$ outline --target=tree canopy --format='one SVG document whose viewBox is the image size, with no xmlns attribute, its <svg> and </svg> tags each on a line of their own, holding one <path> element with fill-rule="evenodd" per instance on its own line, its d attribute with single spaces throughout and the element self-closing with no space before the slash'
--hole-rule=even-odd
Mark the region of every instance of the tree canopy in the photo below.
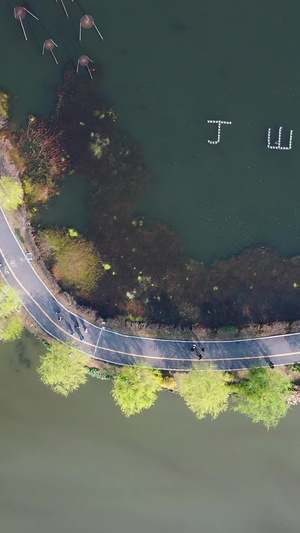
<svg viewBox="0 0 300 533">
<path fill-rule="evenodd" d="M 0 317 L 7 317 L 14 313 L 18 308 L 22 306 L 22 303 L 18 295 L 17 290 L 9 286 L 4 283 L 0 283 Z"/>
<path fill-rule="evenodd" d="M 228 382 L 232 379 L 229 374 L 221 371 L 215 371 L 216 366 L 209 364 L 203 364 L 199 368 L 195 366 L 187 373 L 176 375 L 176 380 L 178 384 L 178 390 L 180 395 L 184 400 L 191 411 L 195 414 L 198 419 L 202 419 L 209 415 L 214 419 L 222 412 L 228 410 L 228 401 L 231 390 Z"/>
<path fill-rule="evenodd" d="M 234 410 L 250 417 L 254 423 L 262 422 L 268 428 L 277 426 L 281 418 L 285 416 L 290 406 L 287 402 L 292 386 L 289 377 L 274 370 L 263 368 L 251 368 L 245 379 L 239 382 L 236 387 L 236 403 Z"/>
<path fill-rule="evenodd" d="M 20 338 L 24 328 L 23 324 L 20 318 L 14 314 L 13 315 L 4 319 L 0 317 L 0 339 L 4 342 L 11 342 Z"/>
<path fill-rule="evenodd" d="M 115 401 L 127 418 L 128 417 L 151 407 L 157 399 L 157 392 L 161 390 L 161 375 L 160 371 L 154 369 L 149 365 L 138 363 L 131 367 L 123 367 L 122 371 L 114 377 L 112 395 Z"/>
<path fill-rule="evenodd" d="M 23 192 L 22 187 L 20 183 L 9 176 L 3 176 L 0 180 L 0 203 L 3 208 L 9 210 L 17 210 L 22 203 L 23 199 Z"/>
<path fill-rule="evenodd" d="M 22 307 L 22 303 L 20 299 L 16 290 L 3 283 L 0 283 L 0 339 L 5 342 L 7 342 L 15 340 L 21 336 L 23 330 L 23 326 L 22 322 L 20 318 L 17 314 L 17 310 Z"/>
<path fill-rule="evenodd" d="M 88 371 L 85 365 L 89 362 L 89 357 L 82 354 L 71 346 L 55 342 L 49 348 L 46 354 L 40 358 L 40 365 L 37 371 L 40 376 L 41 381 L 55 392 L 64 396 L 68 396 L 68 394 L 78 389 L 81 385 L 86 383 L 88 375 Z"/>
</svg>

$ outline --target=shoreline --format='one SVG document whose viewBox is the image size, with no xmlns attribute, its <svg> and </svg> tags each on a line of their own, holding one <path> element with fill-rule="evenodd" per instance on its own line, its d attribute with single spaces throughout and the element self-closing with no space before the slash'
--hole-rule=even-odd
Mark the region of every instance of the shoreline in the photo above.
<svg viewBox="0 0 300 533">
<path fill-rule="evenodd" d="M 245 324 L 238 324 L 216 328 L 199 325 L 194 325 L 189 327 L 175 326 L 166 324 L 132 321 L 120 316 L 115 318 L 109 318 L 105 321 L 108 327 L 118 332 L 135 336 L 169 339 L 204 341 L 240 340 L 246 338 L 256 338 L 288 334 L 300 332 L 300 320 Z M 47 268 L 35 241 L 35 236 L 24 204 L 17 213 L 11 212 L 6 214 L 15 231 L 19 232 L 22 242 L 23 249 L 33 254 L 35 262 L 35 267 L 38 273 L 60 302 L 71 310 L 99 326 L 103 321 L 102 317 L 98 318 L 94 309 L 80 305 L 70 294 L 63 290 Z M 13 149 L 13 145 L 2 128 L 2 134 L 0 138 L 0 175 L 9 175 L 15 179 L 20 180 L 20 173 L 17 167 L 10 158 L 10 153 Z"/>
<path fill-rule="evenodd" d="M 99 96 L 94 94 L 95 87 L 83 80 L 74 82 L 74 74 L 67 69 L 63 86 L 59 89 L 58 102 L 51 124 L 29 116 L 28 130 L 12 135 L 7 124 L 1 129 L 0 171 L 19 179 L 24 170 L 30 175 L 29 163 L 35 173 L 36 165 L 60 171 L 62 179 L 66 168 L 79 173 L 85 162 L 92 163 L 83 177 L 93 183 L 99 170 L 102 182 L 93 196 L 91 211 L 95 214 L 95 208 L 102 213 L 101 205 L 110 204 L 117 216 L 104 212 L 104 218 L 94 220 L 83 237 L 93 244 L 97 253 L 101 253 L 101 259 L 104 270 L 93 293 L 84 297 L 76 287 L 71 291 L 55 278 L 51 269 L 52 257 L 45 257 L 45 247 L 41 246 L 40 230 L 32 224 L 31 217 L 41 203 L 47 202 L 48 194 L 55 195 L 60 181 L 51 182 L 52 190 L 46 187 L 46 195 L 39 188 L 36 202 L 30 210 L 28 206 L 28 179 L 21 178 L 26 201 L 17 215 L 8 215 L 14 230 L 19 232 L 26 248 L 34 257 L 38 273 L 62 303 L 97 323 L 103 322 L 102 315 L 110 328 L 125 334 L 148 337 L 184 340 L 234 340 L 280 334 L 287 334 L 300 331 L 300 322 L 295 311 L 291 320 L 268 320 L 268 307 L 274 298 L 280 301 L 285 284 L 289 285 L 288 299 L 295 299 L 300 289 L 299 266 L 300 256 L 290 259 L 278 258 L 283 269 L 290 267 L 294 282 L 289 282 L 287 270 L 283 270 L 283 276 L 274 266 L 276 252 L 263 249 L 247 250 L 244 255 L 218 262 L 224 270 L 224 281 L 214 279 L 215 270 L 183 256 L 180 251 L 176 236 L 161 224 L 153 225 L 143 217 L 133 218 L 134 200 L 144 186 L 147 172 L 132 140 L 118 132 L 115 125 L 117 117 L 112 108 Z M 237 264 L 246 260 L 247 268 L 256 283 L 258 269 L 263 270 L 262 257 L 266 264 L 266 273 L 273 266 L 269 279 L 270 289 L 262 284 L 264 292 L 258 301 L 259 283 L 254 294 L 254 281 L 235 279 Z M 23 161 L 19 142 L 23 135 L 27 140 L 32 136 L 35 142 L 44 139 L 45 151 L 41 153 L 33 148 L 33 154 L 26 152 Z M 83 106 L 75 117 L 74 107 L 79 97 L 86 96 L 82 88 L 88 93 L 89 111 Z M 129 204 L 119 204 L 118 200 L 129 185 L 130 190 L 128 198 Z M 139 170 L 132 183 L 125 178 L 137 164 Z M 127 152 L 134 154 L 122 161 L 122 152 L 118 151 L 125 142 Z M 44 188 L 43 173 L 36 175 L 38 186 Z M 158 246 L 151 249 L 161 229 L 163 234 Z M 166 241 L 170 241 L 171 264 L 169 269 L 169 251 L 163 247 Z M 238 290 L 241 281 L 244 288 L 249 282 L 248 295 Z M 251 305 L 257 308 L 260 320 L 252 316 Z M 107 201 L 110 188 L 117 203 Z M 87 122 L 78 122 L 82 111 L 87 115 Z M 67 150 L 73 143 L 73 137 L 77 140 L 69 156 Z M 99 237 L 94 234 L 99 222 L 100 228 Z M 100 69 L 95 77 L 101 81 L 102 73 Z M 68 115 L 75 123 L 69 124 L 65 121 Z M 99 152 L 95 158 L 91 151 L 91 147 Z M 224 321 L 228 311 L 232 319 Z M 67 230 L 53 229 L 67 235 Z M 116 174 L 118 168 L 121 173 L 122 181 Z M 62 121 L 65 125 L 65 130 L 59 128 Z M 91 124 L 96 133 L 89 133 Z M 82 153 L 86 154 L 86 160 L 82 161 Z M 94 111 L 96 102 L 100 108 Z M 88 126 L 89 113 L 92 117 Z"/>
</svg>

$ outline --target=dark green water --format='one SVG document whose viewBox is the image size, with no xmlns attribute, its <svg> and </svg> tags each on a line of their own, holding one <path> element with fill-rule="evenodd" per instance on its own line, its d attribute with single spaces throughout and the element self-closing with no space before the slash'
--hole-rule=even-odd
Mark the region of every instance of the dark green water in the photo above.
<svg viewBox="0 0 300 533">
<path fill-rule="evenodd" d="M 106 70 L 105 93 L 119 112 L 119 124 L 139 141 L 152 176 L 148 195 L 139 203 L 141 211 L 166 222 L 179 233 L 189 254 L 206 260 L 239 252 L 243 247 L 261 242 L 274 244 L 286 255 L 299 252 L 299 101 L 300 77 L 298 66 L 299 4 L 294 0 L 287 4 L 268 0 L 258 3 L 227 1 L 195 2 L 191 0 L 112 1 L 81 0 L 85 12 L 93 14 L 105 38 L 103 44 L 92 30 L 84 32 L 83 45 L 91 58 L 102 62 Z M 37 358 L 43 347 L 27 336 L 22 344 L 0 345 L 1 443 L 1 529 L 4 533 L 61 532 L 187 533 L 202 531 L 206 533 L 295 533 L 299 531 L 298 492 L 300 474 L 298 446 L 299 408 L 293 409 L 277 430 L 268 432 L 235 414 L 224 415 L 215 422 L 197 422 L 180 399 L 163 393 L 154 408 L 131 421 L 123 418 L 110 397 L 110 384 L 94 381 L 65 401 L 57 397 L 39 383 L 35 370 Z M 56 53 L 61 65 L 83 52 L 76 41 L 80 9 L 69 0 L 64 0 L 71 16 L 67 22 L 60 5 L 53 0 L 31 0 L 30 7 L 43 21 L 44 27 L 26 17 L 25 22 L 30 42 L 24 42 L 19 25 L 13 18 L 6 2 L 1 3 L 0 31 L 1 87 L 14 94 L 13 115 L 16 123 L 23 123 L 29 113 L 50 116 L 55 102 L 55 90 L 62 76 L 49 55 L 40 55 L 43 40 L 51 36 L 60 46 Z M 290 152 L 269 151 L 265 148 L 267 127 L 280 125 L 294 129 L 294 149 Z M 212 135 L 206 119 L 232 120 L 233 125 L 224 129 L 220 146 L 209 146 L 206 141 Z M 82 211 L 73 211 L 74 218 L 60 223 L 76 227 L 75 218 L 84 217 Z M 57 217 L 65 207 L 57 205 Z"/>
<path fill-rule="evenodd" d="M 236 414 L 226 414 L 214 422 L 198 422 L 178 397 L 163 392 L 154 407 L 140 416 L 127 420 L 122 416 L 112 400 L 109 383 L 91 379 L 89 384 L 67 399 L 62 399 L 40 384 L 35 369 L 37 357 L 44 348 L 31 338 L 24 338 L 24 344 L 0 346 L 1 446 L 1 496 L 0 500 L 1 530 L 6 533 L 31 533 L 36 531 L 64 533 L 113 533 L 121 531 L 125 533 L 176 533 L 202 531 L 206 533 L 275 533 L 280 532 L 299 533 L 298 491 L 300 474 L 299 457 L 299 409 L 295 408 L 275 431 L 267 431 Z"/>
<path fill-rule="evenodd" d="M 28 29 L 29 42 L 25 43 L 18 23 L 11 17 L 7 4 L 2 7 L 0 60 L 5 67 L 2 71 L 1 86 L 19 96 L 14 102 L 14 120 L 21 121 L 30 113 L 51 114 L 55 100 L 55 86 L 60 82 L 60 72 L 49 54 L 44 57 L 40 56 L 41 44 L 49 35 L 61 45 L 56 53 L 62 65 L 71 57 L 74 62 L 83 50 L 94 60 L 101 61 L 106 70 L 105 92 L 119 113 L 119 125 L 130 132 L 140 144 L 151 171 L 151 184 L 147 195 L 140 201 L 139 210 L 165 222 L 179 234 L 189 255 L 208 261 L 218 256 L 228 256 L 239 252 L 246 246 L 262 243 L 275 245 L 284 254 L 297 254 L 300 250 L 298 197 L 300 192 L 299 169 L 299 103 L 300 73 L 297 67 L 299 38 L 298 25 L 300 10 L 298 2 L 291 0 L 288 10 L 283 2 L 267 0 L 256 5 L 245 2 L 213 0 L 209 3 L 178 0 L 142 2 L 133 0 L 125 5 L 119 0 L 100 4 L 94 0 L 82 0 L 82 9 L 65 0 L 71 18 L 67 20 L 60 5 L 50 1 L 31 0 L 31 8 L 41 19 L 43 26 L 27 16 L 24 23 Z M 294 145 L 291 152 L 276 152 L 266 148 L 267 127 L 294 129 Z M 103 44 L 94 30 L 84 31 L 81 49 L 77 41 L 79 18 L 84 11 L 92 13 L 105 38 Z M 211 147 L 207 142 L 213 132 L 206 119 L 232 120 L 232 126 L 225 127 L 220 145 Z"/>
<path fill-rule="evenodd" d="M 73 228 L 82 233 L 86 230 L 89 222 L 89 217 L 88 204 L 93 188 L 84 179 L 70 174 L 62 183 L 60 194 L 52 198 L 47 205 L 40 208 L 36 218 L 36 223 L 41 223 L 46 227 L 56 226 L 60 227 Z"/>
</svg>

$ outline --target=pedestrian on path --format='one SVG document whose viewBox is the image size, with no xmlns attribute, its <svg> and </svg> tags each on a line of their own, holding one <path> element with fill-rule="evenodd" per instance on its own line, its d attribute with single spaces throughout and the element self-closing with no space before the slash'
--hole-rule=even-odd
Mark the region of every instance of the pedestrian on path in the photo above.
<svg viewBox="0 0 300 533">
<path fill-rule="evenodd" d="M 196 344 L 192 344 L 191 349 L 192 352 L 195 351 L 196 347 Z"/>
<path fill-rule="evenodd" d="M 275 363 L 270 360 L 269 363 L 269 367 L 272 369 L 274 369 L 275 365 L 273 364 Z"/>
<path fill-rule="evenodd" d="M 203 354 L 198 353 L 196 354 L 199 359 L 200 360 L 201 360 L 203 356 L 201 355 Z"/>
</svg>

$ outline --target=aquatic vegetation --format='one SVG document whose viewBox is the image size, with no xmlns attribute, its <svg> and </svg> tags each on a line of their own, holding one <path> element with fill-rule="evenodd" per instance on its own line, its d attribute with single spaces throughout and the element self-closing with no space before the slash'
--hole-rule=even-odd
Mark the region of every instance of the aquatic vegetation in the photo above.
<svg viewBox="0 0 300 533">
<path fill-rule="evenodd" d="M 2 91 L 0 91 L 0 114 L 6 119 L 8 119 L 9 113 L 9 95 L 6 93 Z"/>
<path fill-rule="evenodd" d="M 69 227 L 68 232 L 71 238 L 72 237 L 77 237 L 79 236 L 79 232 L 76 230 L 72 228 L 70 228 Z"/>
<path fill-rule="evenodd" d="M 31 116 L 28 121 L 27 131 L 19 130 L 14 135 L 18 148 L 25 160 L 27 174 L 31 177 L 39 176 L 62 177 L 69 171 L 69 159 L 67 154 L 61 146 L 60 141 L 61 133 L 39 118 Z"/>
<path fill-rule="evenodd" d="M 59 141 L 59 146 L 69 157 L 68 161 L 74 171 L 92 182 L 97 188 L 91 199 L 91 222 L 86 234 L 103 260 L 102 269 L 106 270 L 107 275 L 98 278 L 90 303 L 102 316 L 113 317 L 120 315 L 146 318 L 150 322 L 177 325 L 187 327 L 196 323 L 205 326 L 216 327 L 246 323 L 261 323 L 295 319 L 298 315 L 298 289 L 300 258 L 283 258 L 273 249 L 264 247 L 247 250 L 238 256 L 216 261 L 210 266 L 185 257 L 179 238 L 163 224 L 134 214 L 136 198 L 145 191 L 149 175 L 139 148 L 128 135 L 116 129 L 115 118 L 110 106 L 102 97 L 98 89 L 103 74 L 95 64 L 94 81 L 76 77 L 73 68 L 66 69 L 63 86 L 59 90 L 58 103 L 53 119 L 48 126 Z M 129 306 L 131 301 L 139 301 L 142 307 L 142 312 Z M 34 119 L 28 130 L 36 127 Z M 41 173 L 45 166 L 35 169 Z"/>
<path fill-rule="evenodd" d="M 93 141 L 90 145 L 90 150 L 95 157 L 99 159 L 102 157 L 105 149 L 110 143 L 110 139 L 108 138 L 101 138 L 99 134 L 96 133 L 96 134 L 92 132 L 90 135 L 93 140 Z"/>
<path fill-rule="evenodd" d="M 17 210 L 22 203 L 23 199 L 23 192 L 21 184 L 10 176 L 4 176 L 0 178 L 0 203 L 3 208 L 9 210 Z"/>
<path fill-rule="evenodd" d="M 232 336 L 236 335 L 238 332 L 239 331 L 237 327 L 233 326 L 226 326 L 222 328 L 221 327 L 221 332 L 227 335 Z"/>
<path fill-rule="evenodd" d="M 35 208 L 37 204 L 43 204 L 47 203 L 52 196 L 58 193 L 58 186 L 54 179 L 51 176 L 35 178 L 32 178 L 27 175 L 23 177 L 22 181 L 24 192 L 24 196 L 26 204 L 28 211 L 32 214 L 34 213 L 33 209 Z"/>
<path fill-rule="evenodd" d="M 127 320 L 128 320 L 132 322 L 143 323 L 141 322 L 146 322 L 146 318 L 145 318 L 138 316 L 134 316 L 131 314 L 129 314 L 124 317 L 126 321 Z"/>
</svg>

